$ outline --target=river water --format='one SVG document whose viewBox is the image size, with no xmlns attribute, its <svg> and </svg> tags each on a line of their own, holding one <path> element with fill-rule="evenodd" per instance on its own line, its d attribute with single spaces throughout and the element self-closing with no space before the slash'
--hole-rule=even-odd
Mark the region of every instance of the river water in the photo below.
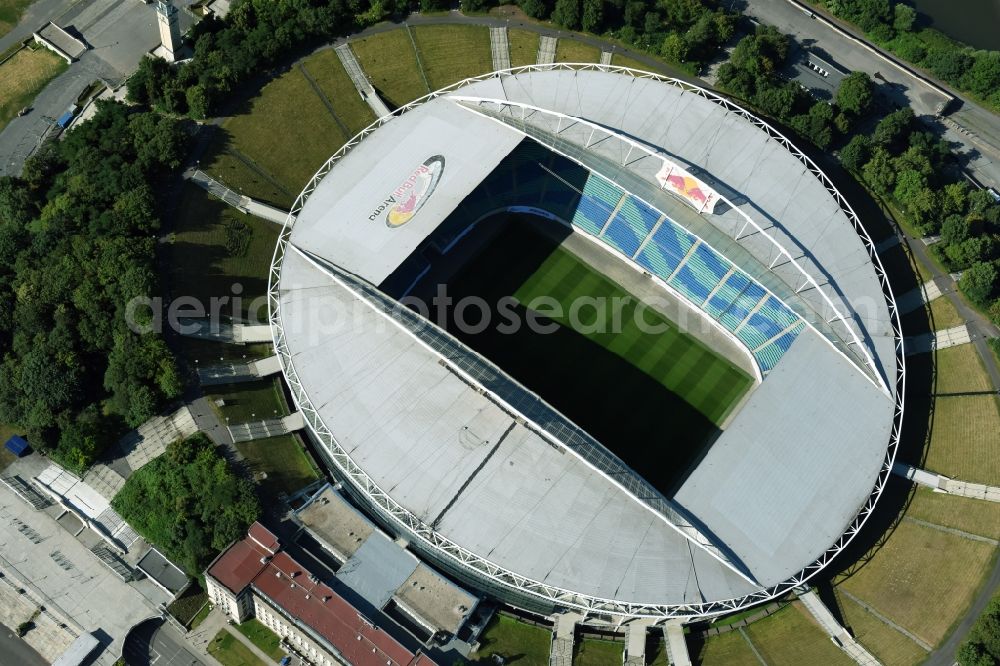
<svg viewBox="0 0 1000 666">
<path fill-rule="evenodd" d="M 911 4 L 921 13 L 930 18 L 934 27 L 952 38 L 966 43 L 978 49 L 1000 50 L 1000 0 L 911 0 Z"/>
</svg>

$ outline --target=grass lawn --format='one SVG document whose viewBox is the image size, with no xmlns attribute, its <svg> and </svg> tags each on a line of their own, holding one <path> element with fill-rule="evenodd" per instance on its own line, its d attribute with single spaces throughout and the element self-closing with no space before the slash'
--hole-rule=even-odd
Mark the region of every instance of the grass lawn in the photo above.
<svg viewBox="0 0 1000 666">
<path fill-rule="evenodd" d="M 11 31 L 18 23 L 23 13 L 34 0 L 0 0 L 0 37 Z"/>
<path fill-rule="evenodd" d="M 700 342 L 648 310 L 645 319 L 667 328 L 662 335 L 646 334 L 636 322 L 634 298 L 622 308 L 621 331 L 589 332 L 586 327 L 598 324 L 596 313 L 581 310 L 579 333 L 622 358 L 686 401 L 715 424 L 720 424 L 733 406 L 753 383 L 751 377 Z M 592 297 L 622 298 L 629 296 L 625 291 L 562 248 L 557 248 L 514 295 L 519 302 L 528 306 L 537 299 L 552 297 L 563 305 L 563 312 L 569 315 L 572 302 Z M 553 318 L 565 326 L 572 326 L 569 316 Z M 592 322 L 583 320 L 593 314 Z"/>
<path fill-rule="evenodd" d="M 995 554 L 991 545 L 905 521 L 899 525 L 881 548 L 858 570 L 838 584 L 846 590 L 931 645 L 936 645 L 944 638 L 952 624 L 965 612 L 979 588 Z"/>
<path fill-rule="evenodd" d="M 362 39 L 352 41 L 351 45 L 359 62 L 377 90 L 391 107 L 399 107 L 430 92 L 425 84 L 418 65 L 412 43 L 405 29 L 397 29 Z"/>
<path fill-rule="evenodd" d="M 906 515 L 913 518 L 983 536 L 1000 540 L 1000 504 L 977 499 L 935 493 L 929 488 L 917 486 Z"/>
<path fill-rule="evenodd" d="M 280 437 L 236 443 L 236 447 L 247 460 L 251 471 L 256 477 L 262 472 L 267 474 L 259 482 L 268 496 L 276 497 L 284 493 L 289 494 L 316 480 L 318 476 L 297 437 L 293 435 L 285 435 Z"/>
<path fill-rule="evenodd" d="M 240 345 L 221 344 L 211 340 L 205 340 L 188 337 L 178 337 L 176 343 L 180 354 L 193 363 L 196 359 L 202 364 L 211 364 L 224 361 L 251 361 L 265 358 L 274 354 L 273 347 L 270 343 L 259 343 Z"/>
<path fill-rule="evenodd" d="M 270 82 L 235 115 L 224 122 L 222 129 L 229 137 L 229 145 L 247 157 L 288 191 L 296 194 L 301 191 L 320 166 L 348 139 L 300 70 L 294 67 L 280 77 Z"/>
<path fill-rule="evenodd" d="M 290 209 L 298 193 L 278 183 L 271 176 L 260 170 L 253 169 L 233 153 L 228 151 L 228 134 L 223 134 L 208 150 L 209 157 L 201 164 L 201 169 L 231 189 L 255 199 L 282 209 Z"/>
<path fill-rule="evenodd" d="M 421 26 L 413 29 L 414 39 L 420 54 L 420 59 L 432 89 L 436 90 L 462 79 L 490 72 L 493 68 L 489 31 L 486 26 L 456 25 L 440 25 L 436 26 Z"/>
<path fill-rule="evenodd" d="M 961 324 L 965 321 L 960 315 L 955 307 L 948 298 L 941 296 L 931 301 L 930 306 L 933 330 L 942 330 L 954 327 Z"/>
<path fill-rule="evenodd" d="M 65 70 L 68 66 L 63 59 L 43 47 L 24 48 L 0 67 L 0 80 L 3 84 L 0 88 L 0 131 L 17 115 L 22 108 L 30 106 L 33 99 L 49 82 Z M 0 32 L 3 32 L 3 13 L 0 13 Z"/>
<path fill-rule="evenodd" d="M 362 130 L 376 119 L 373 110 L 361 97 L 333 49 L 325 49 L 303 60 L 302 64 L 332 104 L 340 120 L 346 125 L 352 136 Z"/>
<path fill-rule="evenodd" d="M 509 51 L 511 66 L 516 67 L 534 64 L 537 62 L 537 56 L 539 45 L 539 34 L 531 31 L 520 29 L 510 29 L 508 32 Z"/>
<path fill-rule="evenodd" d="M 574 645 L 573 666 L 607 666 L 615 664 L 621 664 L 623 659 L 624 645 L 620 642 L 590 638 L 583 638 Z"/>
<path fill-rule="evenodd" d="M 691 73 L 683 70 L 676 66 L 655 58 L 653 59 L 655 64 L 651 65 L 615 51 L 612 56 L 612 65 L 628 67 L 644 71 L 650 71 L 675 77 L 691 78 Z"/>
<path fill-rule="evenodd" d="M 921 662 L 927 655 L 923 648 L 911 639 L 890 626 L 851 599 L 843 595 L 838 595 L 841 608 L 845 616 L 845 622 L 856 639 L 874 655 L 884 666 L 907 666 Z"/>
<path fill-rule="evenodd" d="M 555 62 L 590 63 L 600 62 L 601 52 L 599 48 L 588 45 L 571 38 L 559 38 L 557 45 L 555 57 Z"/>
<path fill-rule="evenodd" d="M 953 397 L 940 397 L 935 400 L 934 420 L 925 466 L 928 470 L 961 480 L 1000 486 L 1000 449 L 997 445 L 997 434 L 1000 430 L 1000 401 L 994 394 Z"/>
<path fill-rule="evenodd" d="M 845 653 L 838 649 L 798 602 L 794 602 L 776 613 L 751 624 L 746 629 L 749 638 L 769 666 L 799 666 L 803 664 L 823 664 L 827 666 L 848 665 L 855 664 Z"/>
<path fill-rule="evenodd" d="M 252 618 L 241 624 L 236 625 L 236 629 L 249 639 L 254 645 L 270 656 L 277 662 L 287 654 L 279 647 L 280 637 L 255 618 Z"/>
<path fill-rule="evenodd" d="M 760 666 L 759 662 L 746 641 L 738 631 L 733 631 L 711 637 L 703 642 L 691 642 L 690 652 L 693 662 L 702 666 Z"/>
<path fill-rule="evenodd" d="M 226 629 L 220 629 L 207 647 L 207 652 L 224 666 L 266 666 L 265 662 L 262 661 Z"/>
<path fill-rule="evenodd" d="M 945 296 L 940 296 L 924 306 L 902 316 L 901 323 L 905 335 L 914 335 L 930 330 L 942 330 L 954 327 L 964 322 L 954 305 Z"/>
<path fill-rule="evenodd" d="M 987 391 L 991 391 L 992 387 L 989 376 L 986 372 L 976 348 L 971 344 L 964 344 L 936 351 L 935 356 L 937 375 L 935 393 L 939 396 L 955 393 Z"/>
<path fill-rule="evenodd" d="M 549 662 L 549 652 L 551 640 L 551 632 L 544 628 L 525 623 L 503 615 L 496 615 L 490 622 L 480 639 L 480 649 L 472 655 L 476 663 L 492 664 L 492 654 L 499 654 L 518 666 L 547 666 Z"/>
<path fill-rule="evenodd" d="M 197 186 L 185 182 L 176 215 L 172 242 L 168 245 L 170 284 L 174 297 L 192 296 L 200 300 L 207 310 L 213 297 L 233 297 L 233 286 L 242 286 L 240 316 L 255 315 L 258 321 L 266 321 L 266 296 L 268 271 L 279 231 L 278 224 L 246 215 L 214 198 Z M 233 301 L 227 301 L 221 310 L 222 314 L 233 314 Z"/>
<path fill-rule="evenodd" d="M 222 419 L 229 419 L 230 425 L 254 420 L 262 420 L 285 416 L 287 409 L 279 392 L 279 380 L 277 376 L 258 381 L 206 387 L 207 396 Z M 215 406 L 215 401 L 219 399 L 225 400 L 223 406 Z"/>
</svg>

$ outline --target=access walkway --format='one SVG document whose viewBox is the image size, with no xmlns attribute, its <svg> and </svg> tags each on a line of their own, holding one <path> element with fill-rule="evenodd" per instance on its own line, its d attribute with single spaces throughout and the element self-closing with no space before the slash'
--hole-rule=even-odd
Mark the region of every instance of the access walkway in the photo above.
<svg viewBox="0 0 1000 666">
<path fill-rule="evenodd" d="M 550 650 L 549 666 L 573 666 L 573 654 L 575 639 L 575 626 L 582 618 L 581 614 L 570 612 L 555 615 L 555 623 Z"/>
<path fill-rule="evenodd" d="M 663 628 L 668 663 L 674 666 L 692 666 L 682 623 L 678 621 L 668 621 Z"/>
<path fill-rule="evenodd" d="M 246 214 L 252 215 L 278 224 L 283 225 L 288 217 L 288 212 L 250 198 L 244 195 L 238 194 L 203 171 L 196 169 L 190 169 L 184 172 L 183 177 L 202 188 L 217 198 Z"/>
<path fill-rule="evenodd" d="M 943 493 L 994 502 L 1000 502 L 1000 487 L 998 487 L 952 479 L 948 477 L 902 463 L 897 462 L 893 468 L 893 473 L 921 485 Z"/>
<path fill-rule="evenodd" d="M 966 323 L 952 328 L 905 338 L 905 350 L 907 355 L 921 354 L 964 344 L 971 342 L 972 338 Z"/>
<path fill-rule="evenodd" d="M 203 386 L 249 382 L 278 373 L 281 369 L 277 354 L 267 358 L 247 362 L 231 363 L 225 363 L 198 368 L 199 383 Z"/>
<path fill-rule="evenodd" d="M 646 660 L 647 630 L 651 626 L 657 621 L 652 618 L 640 618 L 630 622 L 627 626 L 626 645 L 624 655 L 624 666 L 645 666 Z"/>
<path fill-rule="evenodd" d="M 842 627 L 814 590 L 810 589 L 806 592 L 799 594 L 799 599 L 803 605 L 810 613 L 835 644 L 857 663 L 863 666 L 881 666 L 879 661 L 853 638 L 846 629 Z"/>
<path fill-rule="evenodd" d="M 942 295 L 942 291 L 936 280 L 932 279 L 917 287 L 909 291 L 897 298 L 897 307 L 900 314 L 906 314 L 913 311 L 929 303 Z"/>
<path fill-rule="evenodd" d="M 300 411 L 284 417 L 249 422 L 228 426 L 234 443 L 243 442 L 280 436 L 305 428 L 304 418 Z"/>
<path fill-rule="evenodd" d="M 508 33 L 506 27 L 490 27 L 490 33 L 493 69 L 498 70 L 507 69 L 511 67 L 509 50 Z"/>
<path fill-rule="evenodd" d="M 339 58 L 361 97 L 371 108 L 378 118 L 389 115 L 391 111 L 378 95 L 373 86 L 363 71 L 354 53 L 349 44 L 343 44 L 335 48 L 335 53 Z"/>
<path fill-rule="evenodd" d="M 551 36 L 543 35 L 540 38 L 536 62 L 540 65 L 553 64 L 555 59 L 557 44 L 557 38 Z"/>
</svg>

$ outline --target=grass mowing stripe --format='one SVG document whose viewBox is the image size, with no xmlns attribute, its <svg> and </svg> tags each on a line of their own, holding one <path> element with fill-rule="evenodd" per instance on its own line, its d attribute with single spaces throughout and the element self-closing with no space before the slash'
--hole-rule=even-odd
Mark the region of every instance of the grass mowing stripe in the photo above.
<svg viewBox="0 0 1000 666">
<path fill-rule="evenodd" d="M 533 274 L 524 280 L 514 294 L 519 302 L 528 306 L 540 297 L 554 298 L 560 305 L 563 312 L 555 319 L 624 359 L 668 389 L 678 395 L 716 424 L 753 381 L 750 377 L 696 339 L 686 334 L 657 313 L 647 310 L 643 312 L 644 323 L 665 330 L 658 334 L 648 333 L 636 322 L 637 300 L 616 284 L 562 248 L 556 248 Z M 620 309 L 620 330 L 614 330 L 615 298 L 628 299 Z M 597 326 L 600 314 L 606 316 L 605 327 Z"/>
</svg>

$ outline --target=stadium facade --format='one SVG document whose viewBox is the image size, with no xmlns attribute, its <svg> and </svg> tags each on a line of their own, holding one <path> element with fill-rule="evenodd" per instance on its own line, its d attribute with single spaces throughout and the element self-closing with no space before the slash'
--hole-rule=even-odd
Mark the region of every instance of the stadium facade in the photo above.
<svg viewBox="0 0 1000 666">
<path fill-rule="evenodd" d="M 541 613 L 570 608 L 601 616 L 698 617 L 726 613 L 779 595 L 814 576 L 854 537 L 873 509 L 892 467 L 903 414 L 904 358 L 896 304 L 871 240 L 855 214 L 819 168 L 769 125 L 725 99 L 682 81 L 609 65 L 547 65 L 511 69 L 469 79 L 415 101 L 362 131 L 327 162 L 299 196 L 278 241 L 269 284 L 270 323 L 284 375 L 319 451 L 358 502 L 428 559 L 468 584 L 507 602 Z M 459 244 L 469 228 L 501 211 L 523 212 L 580 237 L 693 311 L 744 352 L 757 382 L 705 454 L 670 496 L 656 489 L 584 430 L 481 355 L 395 300 Z M 620 418 L 660 418 L 668 431 L 669 415 L 622 414 Z"/>
</svg>

